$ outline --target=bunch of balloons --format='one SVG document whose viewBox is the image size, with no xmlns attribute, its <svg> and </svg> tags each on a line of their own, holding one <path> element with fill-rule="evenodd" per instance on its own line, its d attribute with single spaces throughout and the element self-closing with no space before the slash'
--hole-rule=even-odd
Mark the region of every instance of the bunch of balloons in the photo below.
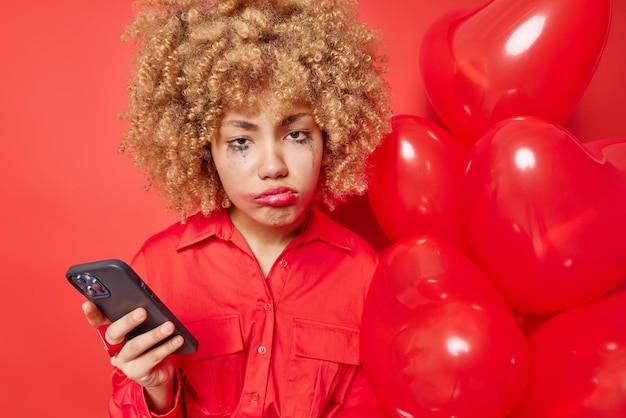
<svg viewBox="0 0 626 418">
<path fill-rule="evenodd" d="M 438 19 L 425 35 L 420 53 L 420 68 L 429 99 L 447 129 L 419 116 L 401 115 L 392 118 L 393 130 L 373 158 L 369 200 L 373 213 L 392 245 L 384 250 L 365 305 L 361 337 L 362 364 L 383 409 L 343 411 L 340 417 L 519 418 L 586 417 L 602 418 L 626 416 L 626 293 L 618 288 L 626 278 L 626 138 L 582 142 L 561 126 L 587 87 L 603 51 L 610 24 L 611 0 L 493 0 L 477 10 L 452 12 Z"/>
</svg>

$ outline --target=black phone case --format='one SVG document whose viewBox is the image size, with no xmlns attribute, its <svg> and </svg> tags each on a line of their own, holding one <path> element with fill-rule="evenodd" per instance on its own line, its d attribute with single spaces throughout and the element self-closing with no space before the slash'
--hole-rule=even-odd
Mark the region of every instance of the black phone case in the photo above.
<svg viewBox="0 0 626 418">
<path fill-rule="evenodd" d="M 175 353 L 180 354 L 190 354 L 197 351 L 198 342 L 193 336 L 168 308 L 160 300 L 134 271 L 123 261 L 115 259 L 72 265 L 66 273 L 67 280 L 82 294 L 97 306 L 104 315 L 113 322 L 138 307 L 143 307 L 147 312 L 147 319 L 127 335 L 129 339 L 153 329 L 168 320 L 174 324 L 176 329 L 173 335 L 182 335 L 185 342 Z"/>
</svg>

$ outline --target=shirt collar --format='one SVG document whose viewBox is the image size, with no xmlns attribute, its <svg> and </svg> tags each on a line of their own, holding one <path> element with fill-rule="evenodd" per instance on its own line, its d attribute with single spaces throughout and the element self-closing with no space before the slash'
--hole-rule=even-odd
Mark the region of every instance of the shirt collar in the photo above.
<svg viewBox="0 0 626 418">
<path fill-rule="evenodd" d="M 180 240 L 176 248 L 178 250 L 188 247 L 214 236 L 223 240 L 227 241 L 231 240 L 235 229 L 228 215 L 226 210 L 219 210 L 207 217 L 200 212 L 188 218 Z"/>
<path fill-rule="evenodd" d="M 303 230 L 289 245 L 294 246 L 298 244 L 310 242 L 316 239 L 320 239 L 334 246 L 350 251 L 352 246 L 350 244 L 349 235 L 345 233 L 345 228 L 329 218 L 326 214 L 322 213 L 318 208 L 314 208 L 309 212 L 309 216 Z"/>
<path fill-rule="evenodd" d="M 191 246 L 210 238 L 215 237 L 227 241 L 231 241 L 235 232 L 235 228 L 228 215 L 227 210 L 220 210 L 206 218 L 202 213 L 197 213 L 188 219 L 180 240 L 176 248 L 178 250 Z M 289 247 L 319 239 L 337 247 L 350 251 L 351 249 L 350 241 L 344 227 L 338 224 L 317 208 L 310 209 L 308 220 L 302 232 L 290 243 Z"/>
</svg>

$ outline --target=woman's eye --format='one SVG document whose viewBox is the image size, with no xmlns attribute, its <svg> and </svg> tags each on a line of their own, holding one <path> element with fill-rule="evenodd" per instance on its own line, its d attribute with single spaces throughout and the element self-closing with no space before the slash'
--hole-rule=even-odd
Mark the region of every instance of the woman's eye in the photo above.
<svg viewBox="0 0 626 418">
<path fill-rule="evenodd" d="M 288 135 L 288 139 L 290 139 L 294 140 L 298 142 L 304 142 L 310 139 L 307 132 L 305 131 L 290 131 Z"/>
<path fill-rule="evenodd" d="M 246 150 L 249 146 L 249 140 L 246 138 L 235 138 L 235 139 L 228 141 L 228 147 L 232 149 L 234 149 L 238 151 L 242 151 Z"/>
</svg>

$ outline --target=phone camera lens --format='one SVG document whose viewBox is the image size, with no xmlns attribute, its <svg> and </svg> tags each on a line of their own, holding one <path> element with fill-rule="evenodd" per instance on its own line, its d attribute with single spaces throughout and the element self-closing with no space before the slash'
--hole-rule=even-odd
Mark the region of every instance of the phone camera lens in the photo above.
<svg viewBox="0 0 626 418">
<path fill-rule="evenodd" d="M 82 286 L 86 285 L 86 281 L 84 280 L 82 276 L 78 275 L 80 276 L 75 276 L 74 275 L 73 280 L 76 285 L 83 287 Z"/>
<path fill-rule="evenodd" d="M 74 285 L 78 287 L 84 295 L 90 298 L 95 298 L 100 299 L 109 297 L 109 292 L 107 288 L 102 284 L 98 278 L 88 273 L 79 273 L 72 277 L 72 281 Z"/>
</svg>

